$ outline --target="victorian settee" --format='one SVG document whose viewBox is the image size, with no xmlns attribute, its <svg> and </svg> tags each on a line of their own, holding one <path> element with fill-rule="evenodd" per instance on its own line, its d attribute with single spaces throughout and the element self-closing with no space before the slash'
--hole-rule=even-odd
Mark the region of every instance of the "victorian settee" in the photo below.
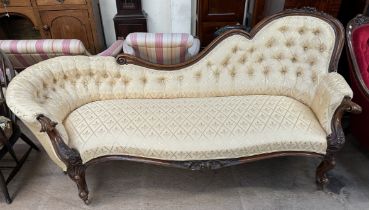
<svg viewBox="0 0 369 210">
<path fill-rule="evenodd" d="M 336 19 L 307 7 L 301 10 L 288 10 L 265 19 L 249 33 L 239 30 L 233 30 L 225 33 L 194 58 L 181 64 L 169 65 L 152 64 L 133 56 L 122 54 L 115 59 L 111 57 L 68 56 L 55 58 L 39 63 L 20 73 L 9 85 L 6 96 L 9 107 L 33 132 L 54 162 L 63 169 L 78 186 L 80 198 L 87 203 L 89 194 L 85 178 L 85 170 L 89 165 L 112 160 L 127 160 L 195 170 L 214 169 L 272 157 L 287 156 L 300 156 L 319 157 L 323 159 L 316 171 L 316 182 L 323 187 L 328 181 L 326 173 L 334 167 L 336 154 L 342 147 L 345 141 L 341 125 L 341 118 L 344 112 L 360 113 L 361 108 L 351 101 L 352 91 L 343 78 L 335 72 L 344 41 L 344 29 Z"/>
</svg>

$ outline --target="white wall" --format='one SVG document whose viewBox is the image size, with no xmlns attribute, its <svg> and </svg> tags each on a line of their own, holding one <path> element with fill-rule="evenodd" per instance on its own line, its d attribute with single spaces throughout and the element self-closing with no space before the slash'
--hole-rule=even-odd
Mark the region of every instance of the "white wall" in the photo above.
<svg viewBox="0 0 369 210">
<path fill-rule="evenodd" d="M 100 7 L 102 19 L 103 26 L 105 37 L 106 42 L 107 46 L 109 46 L 116 40 L 115 31 L 114 25 L 113 18 L 117 13 L 116 2 L 115 0 L 100 0 Z"/>
<path fill-rule="evenodd" d="M 148 28 L 148 32 L 152 32 L 154 33 L 158 32 L 169 33 L 171 32 L 171 0 L 142 0 L 142 7 L 144 11 L 148 14 L 147 24 Z"/>
<path fill-rule="evenodd" d="M 171 23 L 171 32 L 174 33 L 191 33 L 191 23 L 192 19 L 191 16 L 192 10 L 191 3 L 193 3 L 189 0 L 171 0 L 171 17 L 170 15 Z"/>
<path fill-rule="evenodd" d="M 142 7 L 144 11 L 148 14 L 148 19 L 147 23 L 148 27 L 148 32 L 157 33 L 155 32 L 172 33 L 178 32 L 187 33 L 191 33 L 191 23 L 193 20 L 192 16 L 193 10 L 193 1 L 187 0 L 142 0 Z M 117 11 L 115 0 L 100 0 L 101 13 L 105 36 L 106 42 L 109 47 L 116 39 L 113 19 Z"/>
</svg>

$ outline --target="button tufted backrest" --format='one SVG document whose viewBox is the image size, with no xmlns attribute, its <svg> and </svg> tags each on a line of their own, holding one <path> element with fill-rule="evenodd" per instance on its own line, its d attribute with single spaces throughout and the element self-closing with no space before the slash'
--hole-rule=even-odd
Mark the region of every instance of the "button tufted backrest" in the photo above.
<svg viewBox="0 0 369 210">
<path fill-rule="evenodd" d="M 240 32 L 230 34 L 195 62 L 191 65 L 174 71 L 162 71 L 131 64 L 125 65 L 118 65 L 112 57 L 90 57 L 82 56 L 60 57 L 48 60 L 35 65 L 20 74 L 14 79 L 8 91 L 16 91 L 22 102 L 26 98 L 33 103 L 33 116 L 27 116 L 31 122 L 38 114 L 48 114 L 57 121 L 62 122 L 69 113 L 80 106 L 93 101 L 113 99 L 132 98 L 167 98 L 190 97 L 209 97 L 256 94 L 283 95 L 292 97 L 308 105 L 312 102 L 319 80 L 328 73 L 331 59 L 335 46 L 336 35 L 335 31 L 329 23 L 316 17 L 308 16 L 287 16 L 271 21 L 266 25 L 250 40 Z M 9 105 L 18 114 L 22 113 L 20 105 L 16 106 L 17 100 L 13 98 Z M 49 113 L 42 113 L 45 109 Z"/>
</svg>

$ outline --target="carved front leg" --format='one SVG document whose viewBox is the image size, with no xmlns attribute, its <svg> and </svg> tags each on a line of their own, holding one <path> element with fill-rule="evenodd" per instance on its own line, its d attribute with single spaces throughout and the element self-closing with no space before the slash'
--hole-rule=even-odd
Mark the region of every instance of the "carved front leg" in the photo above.
<svg viewBox="0 0 369 210">
<path fill-rule="evenodd" d="M 323 160 L 318 167 L 316 171 L 316 181 L 318 185 L 322 188 L 328 184 L 329 182 L 329 180 L 327 176 L 327 172 L 331 170 L 335 167 L 336 163 L 335 157 L 332 155 L 326 155 Z"/>
<path fill-rule="evenodd" d="M 331 123 L 332 133 L 327 138 L 327 143 L 328 145 L 326 154 L 316 171 L 316 181 L 319 186 L 322 187 L 326 186 L 329 182 L 329 180 L 327 176 L 327 172 L 331 170 L 335 167 L 336 163 L 335 156 L 337 152 L 341 150 L 344 145 L 345 141 L 345 136 L 342 128 L 341 121 L 343 114 L 346 112 L 358 114 L 362 111 L 360 106 L 351 101 L 351 98 L 345 97 L 340 105 L 335 112 Z"/>
<path fill-rule="evenodd" d="M 67 169 L 68 176 L 77 184 L 78 189 L 79 193 L 79 197 L 83 200 L 86 205 L 90 204 L 89 203 L 88 197 L 89 193 L 85 177 L 85 173 L 86 167 L 83 165 L 79 165 L 81 166 L 74 166 Z"/>
<path fill-rule="evenodd" d="M 67 173 L 70 178 L 76 183 L 79 191 L 79 197 L 83 200 L 85 204 L 89 204 L 88 198 L 88 194 L 89 194 L 85 178 L 85 174 L 86 166 L 84 165 L 80 155 L 78 151 L 70 147 L 65 143 L 60 134 L 56 128 L 57 123 L 52 121 L 45 116 L 39 115 L 37 119 L 41 124 L 41 132 L 46 132 L 48 135 L 52 143 L 54 149 L 59 158 L 64 162 L 67 167 Z"/>
</svg>

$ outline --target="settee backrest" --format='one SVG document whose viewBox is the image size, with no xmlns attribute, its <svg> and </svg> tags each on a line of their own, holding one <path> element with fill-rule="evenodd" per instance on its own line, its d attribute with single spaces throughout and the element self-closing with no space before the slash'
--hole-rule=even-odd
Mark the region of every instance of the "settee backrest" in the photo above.
<svg viewBox="0 0 369 210">
<path fill-rule="evenodd" d="M 82 105 L 96 100 L 135 98 L 167 98 L 190 97 L 212 97 L 256 94 L 279 95 L 290 96 L 308 105 L 311 104 L 320 79 L 330 71 L 335 71 L 342 45 L 343 37 L 343 28 L 335 19 L 309 11 L 311 14 L 298 11 L 292 11 L 276 15 L 257 26 L 250 34 L 240 31 L 231 31 L 219 38 L 203 52 L 192 60 L 180 65 L 169 67 L 152 66 L 160 70 L 154 70 L 147 64 L 138 65 L 132 64 L 118 65 L 113 57 L 89 57 L 83 56 L 59 57 L 42 62 L 31 67 L 17 76 L 9 91 L 16 91 L 20 98 L 11 100 L 9 105 L 18 116 L 29 122 L 36 121 L 37 114 L 46 114 L 54 120 L 60 122 L 72 111 Z M 25 97 L 33 104 L 27 104 L 27 111 L 22 111 L 18 103 L 23 103 Z M 29 112 L 30 106 L 34 110 L 32 115 L 21 115 Z M 174 67 L 176 71 L 166 71 Z"/>
</svg>

